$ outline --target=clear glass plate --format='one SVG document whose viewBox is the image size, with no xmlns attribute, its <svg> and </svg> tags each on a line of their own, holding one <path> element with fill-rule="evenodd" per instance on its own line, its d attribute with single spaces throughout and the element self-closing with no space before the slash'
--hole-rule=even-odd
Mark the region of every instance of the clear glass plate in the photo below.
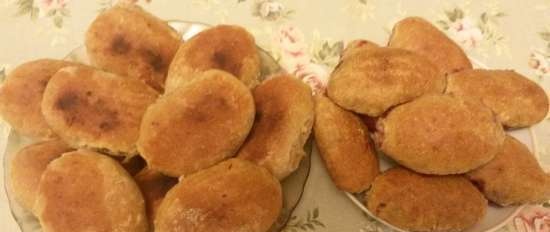
<svg viewBox="0 0 550 232">
<path fill-rule="evenodd" d="M 516 215 L 518 214 L 525 205 L 516 206 L 502 207 L 493 204 L 489 204 L 485 217 L 478 223 L 471 228 L 464 231 L 465 232 L 488 232 L 495 231 L 503 226 Z M 529 128 L 507 131 L 507 133 L 516 138 L 527 146 L 533 154 L 537 154 L 535 141 L 534 140 L 533 131 Z M 379 222 L 396 231 L 403 232 L 407 231 L 400 229 L 377 217 L 365 207 L 363 194 L 356 194 L 346 193 L 347 197 L 359 208 L 365 213 Z M 388 169 L 396 165 L 394 161 L 382 154 L 380 154 L 380 169 L 383 171 Z M 469 59 L 479 68 L 488 69 L 490 68 L 473 58 Z"/>
<path fill-rule="evenodd" d="M 305 146 L 306 155 L 300 164 L 299 169 L 282 181 L 282 185 L 284 198 L 283 209 L 279 218 L 270 231 L 274 232 L 282 230 L 290 218 L 295 208 L 300 201 L 309 175 L 311 162 L 310 157 L 312 150 L 312 143 L 310 139 Z M 12 130 L 7 138 L 7 147 L 4 155 L 5 181 L 5 187 L 12 213 L 22 232 L 38 232 L 42 231 L 39 223 L 35 217 L 29 212 L 23 209 L 14 199 L 11 193 L 11 188 L 9 184 L 9 178 L 10 164 L 14 154 L 24 146 L 33 143 L 29 139 L 22 137 Z M 199 32 L 210 27 L 210 26 L 202 23 L 173 20 L 167 21 L 181 36 L 183 40 L 187 40 L 195 35 Z M 281 69 L 277 62 L 265 51 L 260 48 L 258 49 L 262 63 L 262 79 L 266 79 L 272 74 L 279 73 Z M 73 50 L 65 59 L 86 64 L 90 64 L 84 45 Z"/>
</svg>

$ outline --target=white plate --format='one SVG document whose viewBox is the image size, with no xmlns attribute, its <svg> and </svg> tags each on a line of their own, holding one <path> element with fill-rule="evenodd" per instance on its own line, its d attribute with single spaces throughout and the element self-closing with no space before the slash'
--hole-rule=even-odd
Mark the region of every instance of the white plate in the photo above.
<svg viewBox="0 0 550 232">
<path fill-rule="evenodd" d="M 500 207 L 490 203 L 485 217 L 478 223 L 471 228 L 464 231 L 465 232 L 488 232 L 495 231 L 503 226 L 516 215 L 520 212 L 524 205 L 518 206 Z M 535 141 L 534 140 L 533 132 L 531 128 L 521 129 L 506 132 L 516 138 L 527 146 L 533 154 L 537 154 Z M 360 209 L 371 217 L 395 231 L 406 232 L 405 230 L 400 229 L 377 217 L 364 206 L 363 194 L 359 195 L 348 193 L 346 192 L 347 197 Z M 380 168 L 382 172 L 396 165 L 394 161 L 380 153 Z M 470 58 L 475 65 L 480 68 L 488 69 L 488 67 L 482 63 L 474 59 Z"/>
<path fill-rule="evenodd" d="M 282 182 L 283 196 L 284 196 L 283 209 L 279 218 L 270 231 L 274 232 L 279 231 L 285 226 L 297 205 L 301 199 L 303 192 L 309 173 L 311 164 L 310 159 L 312 148 L 312 143 L 310 139 L 305 147 L 306 155 L 300 164 L 299 168 Z M 7 147 L 4 156 L 4 167 L 5 187 L 12 213 L 22 232 L 37 232 L 42 231 L 39 223 L 35 217 L 29 212 L 25 210 L 15 201 L 11 192 L 11 188 L 9 184 L 9 177 L 10 164 L 14 154 L 24 146 L 33 143 L 30 140 L 19 135 L 14 131 L 10 131 L 7 140 Z M 211 26 L 201 23 L 172 20 L 167 22 L 181 35 L 183 40 L 187 40 L 201 31 Z M 265 51 L 260 48 L 258 49 L 262 63 L 262 73 L 261 77 L 265 79 L 270 75 L 279 72 L 281 69 L 275 60 Z M 86 64 L 90 63 L 85 48 L 81 46 L 72 51 L 65 59 Z"/>
</svg>

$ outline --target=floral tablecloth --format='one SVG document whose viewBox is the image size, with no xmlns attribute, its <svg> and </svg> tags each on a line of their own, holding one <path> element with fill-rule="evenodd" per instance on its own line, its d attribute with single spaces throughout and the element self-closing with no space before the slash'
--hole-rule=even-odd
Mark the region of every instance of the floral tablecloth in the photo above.
<svg viewBox="0 0 550 232">
<path fill-rule="evenodd" d="M 550 0 L 507 1 L 503 0 L 463 1 L 424 0 L 420 1 L 390 0 L 224 0 L 149 0 L 136 2 L 163 19 L 177 19 L 217 24 L 222 23 L 242 25 L 250 30 L 256 37 L 258 44 L 273 55 L 285 69 L 307 82 L 317 91 L 321 91 L 347 40 L 365 38 L 384 45 L 394 23 L 403 17 L 413 15 L 426 17 L 461 45 L 471 57 L 493 68 L 514 69 L 542 85 L 546 90 L 550 90 Z M 82 43 L 86 28 L 98 13 L 112 6 L 117 0 L 0 0 L 0 78 L 21 62 L 41 57 L 60 58 Z M 291 232 L 310 231 L 342 231 L 365 232 L 389 230 L 366 216 L 333 186 L 316 152 L 312 157 L 312 169 L 303 198 L 285 231 Z M 550 232 L 550 203 L 539 206 L 529 206 L 498 231 L 539 232 Z M 534 127 L 539 160 L 546 170 L 550 170 L 550 118 Z M 6 196 L 3 190 L 0 194 L 0 230 L 8 232 L 19 231 L 9 212 Z M 4 178 L 0 178 L 1 187 Z"/>
</svg>

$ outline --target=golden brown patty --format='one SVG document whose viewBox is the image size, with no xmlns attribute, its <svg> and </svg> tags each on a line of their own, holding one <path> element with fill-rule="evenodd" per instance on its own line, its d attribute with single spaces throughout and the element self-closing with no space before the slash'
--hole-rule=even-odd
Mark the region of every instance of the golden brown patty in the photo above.
<svg viewBox="0 0 550 232">
<path fill-rule="evenodd" d="M 546 93 L 539 85 L 523 76 L 513 71 L 505 70 L 466 70 L 449 76 L 448 81 L 448 86 L 446 92 L 462 97 L 470 97 L 481 101 L 494 111 L 500 121 L 507 127 L 526 127 L 537 123 L 544 119 L 548 112 L 549 106 L 549 101 Z"/>
<path fill-rule="evenodd" d="M 546 174 L 539 165 L 536 159 L 526 146 L 511 136 L 506 136 L 503 147 L 493 160 L 482 167 L 468 173 L 467 176 L 478 186 L 488 199 L 500 205 L 505 206 L 515 204 L 542 203 L 550 200 L 550 175 Z"/>
<path fill-rule="evenodd" d="M 260 59 L 257 48 L 255 44 L 254 37 L 243 28 L 238 26 L 220 25 L 201 32 L 182 45 L 178 51 L 170 68 L 166 82 L 166 91 L 170 91 L 181 85 L 187 83 L 201 74 L 199 73 L 212 69 L 216 69 L 223 70 L 232 74 L 244 83 L 247 87 L 252 88 L 259 83 L 260 71 Z"/>
<path fill-rule="evenodd" d="M 463 50 L 453 41 L 442 32 L 429 22 L 422 18 L 418 17 L 408 17 L 395 24 L 389 42 L 388 46 L 392 47 L 405 49 L 419 54 L 425 57 L 437 66 L 446 74 L 447 74 L 467 69 L 472 69 L 472 65 Z"/>
<path fill-rule="evenodd" d="M 145 200 L 147 216 L 151 227 L 153 225 L 157 211 L 166 194 L 172 187 L 178 183 L 178 179 L 165 176 L 160 173 L 153 170 L 149 168 L 145 168 L 133 177 L 134 178 L 141 191 L 143 195 Z"/>
<path fill-rule="evenodd" d="M 184 179 L 168 192 L 159 209 L 155 223 L 155 231 L 160 232 L 178 232 L 183 231 L 206 232 L 267 232 L 279 215 L 282 207 L 282 195 L 280 183 L 265 169 L 245 160 L 237 159 L 230 159 L 210 168 L 203 170 Z"/>
<path fill-rule="evenodd" d="M 23 135 L 39 140 L 45 140 L 55 138 L 55 134 L 50 128 L 46 122 L 42 114 L 40 105 L 42 100 L 44 90 L 51 77 L 60 69 L 64 67 L 76 65 L 76 63 L 47 59 L 41 59 L 22 64 L 15 69 L 8 75 L 7 79 L 0 88 L 0 113 L 3 119 L 7 121 L 15 130 Z"/>
<path fill-rule="evenodd" d="M 463 173 L 476 168 L 490 161 L 500 149 L 505 137 L 504 131 L 490 110 L 479 102 L 470 100 L 465 100 L 448 95 L 428 95 L 406 104 L 397 107 L 390 112 L 385 119 L 378 121 L 378 129 L 376 139 L 381 150 L 402 165 L 421 173 L 442 175 Z"/>
<path fill-rule="evenodd" d="M 32 210 L 36 197 L 38 191 L 37 187 L 40 181 L 41 176 L 49 163 L 53 160 L 59 157 L 63 153 L 70 151 L 72 149 L 60 140 L 51 140 L 33 144 L 23 148 L 15 154 L 10 166 L 10 184 L 16 200 L 26 209 L 30 211 Z"/>
<path fill-rule="evenodd" d="M 442 93 L 445 87 L 445 77 L 431 62 L 420 56 L 406 50 L 391 48 L 372 48 L 370 49 L 363 49 L 344 59 L 341 62 L 332 74 L 328 84 L 328 96 L 336 103 L 346 109 L 374 117 L 379 116 L 391 107 L 411 100 L 427 93 Z"/>
<path fill-rule="evenodd" d="M 38 218 L 44 232 L 65 232 L 70 231 L 74 232 L 95 231 L 146 232 L 148 228 L 143 197 L 134 181 L 116 161 L 102 154 L 84 150 L 66 153 L 49 164 L 43 174 L 40 182 L 38 196 L 34 207 L 34 211 Z"/>
<path fill-rule="evenodd" d="M 154 102 L 158 95 L 153 89 L 137 79 L 126 78 L 88 67 L 81 66 L 61 69 L 50 81 L 45 91 L 42 103 L 42 112 L 47 122 L 56 133 L 66 142 L 73 147 L 83 147 L 106 152 L 115 155 L 125 155 L 129 156 L 137 154 L 136 144 L 139 134 L 139 128 L 142 117 L 147 107 Z"/>
<path fill-rule="evenodd" d="M 354 40 L 349 42 L 346 46 L 341 55 L 341 59 L 344 59 L 351 56 L 357 52 L 360 52 L 364 50 L 364 49 L 368 49 L 379 48 L 379 45 L 376 44 L 370 41 L 366 40 L 358 39 L 360 40 Z"/>
<path fill-rule="evenodd" d="M 266 168 L 274 174 L 278 179 L 283 179 L 297 169 L 305 153 L 303 148 L 311 132 L 314 120 L 314 105 L 310 87 L 291 75 L 278 75 L 264 82 L 253 90 L 253 94 L 257 112 L 256 113 L 255 123 L 246 141 L 239 152 L 238 157 L 249 160 Z"/>
<path fill-rule="evenodd" d="M 315 118 L 314 131 L 316 144 L 333 181 L 340 190 L 351 192 L 361 192 L 369 188 L 372 182 L 379 172 L 378 159 L 369 138 L 369 131 L 358 116 L 339 107 L 326 97 L 317 95 L 315 98 Z"/>
<path fill-rule="evenodd" d="M 170 176 L 177 177 L 195 172 L 213 165 L 227 158 L 234 156 L 248 134 L 254 121 L 254 101 L 248 88 L 230 74 L 219 70 L 209 70 L 187 85 L 182 86 L 163 96 L 147 110 L 142 123 L 138 145 L 140 153 L 145 159 L 151 168 Z"/>
<path fill-rule="evenodd" d="M 425 232 L 431 231 L 436 232 L 448 232 L 461 231 L 472 226 L 481 220 L 486 213 L 487 201 L 479 191 L 464 176 L 432 176 L 419 174 L 400 167 L 396 167 L 386 171 L 375 179 L 367 196 L 366 203 L 368 210 L 378 217 L 403 230 Z"/>
<path fill-rule="evenodd" d="M 159 91 L 162 91 L 169 66 L 175 54 L 181 43 L 179 36 L 167 23 L 143 10 L 142 8 L 135 4 L 118 4 L 100 14 L 91 25 L 86 34 L 86 47 L 92 63 L 99 68 L 127 77 L 135 77 L 140 79 Z"/>
</svg>

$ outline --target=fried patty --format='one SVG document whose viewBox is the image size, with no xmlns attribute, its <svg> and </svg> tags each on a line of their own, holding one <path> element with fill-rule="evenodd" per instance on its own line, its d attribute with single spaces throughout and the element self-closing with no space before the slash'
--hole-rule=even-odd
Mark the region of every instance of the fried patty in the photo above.
<svg viewBox="0 0 550 232">
<path fill-rule="evenodd" d="M 331 100 L 324 96 L 315 96 L 315 118 L 314 131 L 315 139 L 319 152 L 330 175 L 333 181 L 338 188 L 344 191 L 351 192 L 361 192 L 369 188 L 371 183 L 379 173 L 379 167 L 378 158 L 369 137 L 369 130 L 358 116 L 337 106 Z"/>
<path fill-rule="evenodd" d="M 395 167 L 386 171 L 376 178 L 366 198 L 366 203 L 368 210 L 381 219 L 397 227 L 407 231 L 432 232 L 456 232 L 465 230 L 480 221 L 486 213 L 487 201 L 471 182 L 465 177 L 456 175 L 442 176 L 434 176 L 419 174 L 401 167 Z"/>
<path fill-rule="evenodd" d="M 183 44 L 177 52 L 171 65 L 166 82 L 166 88 L 168 92 L 179 86 L 187 83 L 209 69 L 219 69 L 231 73 L 251 89 L 255 87 L 259 83 L 260 73 L 260 57 L 255 42 L 254 37 L 242 27 L 231 25 L 219 25 L 201 32 L 196 35 Z"/>
<path fill-rule="evenodd" d="M 237 231 L 256 232 L 267 232 L 279 216 L 282 208 L 282 192 L 280 182 L 264 168 L 242 159 L 234 158 L 218 164 L 210 168 L 200 171 L 185 178 L 168 192 L 159 209 L 155 223 L 155 232 L 178 232 L 183 231 L 206 232 L 233 232 Z"/>
<path fill-rule="evenodd" d="M 211 70 L 203 73 L 201 77 L 162 96 L 156 103 L 149 107 L 142 122 L 138 146 L 140 153 L 152 169 L 173 177 L 190 174 L 213 165 L 235 155 L 249 133 L 254 121 L 254 101 L 249 89 L 230 73 L 218 70 Z"/>
<path fill-rule="evenodd" d="M 479 167 L 492 159 L 501 148 L 504 141 L 505 135 L 502 127 L 489 108 L 477 101 L 459 98 L 448 95 L 437 94 L 439 95 L 428 95 L 394 108 L 386 117 L 378 121 L 376 139 L 379 149 L 402 165 L 417 172 L 428 174 L 436 174 L 440 175 L 464 173 Z"/>
<path fill-rule="evenodd" d="M 66 153 L 49 164 L 43 174 L 40 182 L 37 199 L 34 208 L 34 212 L 37 216 L 44 232 L 90 231 L 147 232 L 148 228 L 143 198 L 137 185 L 124 169 L 112 158 L 95 152 L 84 150 L 80 150 Z"/>
<path fill-rule="evenodd" d="M 446 92 L 457 96 L 479 100 L 491 109 L 495 113 L 502 124 L 508 127 L 525 127 L 530 126 L 539 122 L 545 118 L 549 109 L 549 102 L 547 94 L 539 85 L 522 75 L 510 70 L 487 70 L 477 69 L 475 70 L 467 70 L 450 75 L 448 79 L 448 86 Z"/>
<path fill-rule="evenodd" d="M 180 38 L 176 31 L 169 26 L 166 22 L 147 12 L 136 4 L 120 3 L 103 12 L 97 16 L 88 29 L 85 42 L 88 54 L 93 65 L 105 70 L 127 77 L 137 78 L 143 81 L 158 91 L 162 92 L 169 66 L 181 43 Z"/>
<path fill-rule="evenodd" d="M 63 68 L 53 76 L 46 88 L 41 106 L 46 121 L 56 134 L 71 146 L 77 148 L 87 148 L 120 156 L 130 156 L 137 155 L 136 143 L 139 135 L 140 123 L 147 107 L 155 101 L 158 96 L 156 91 L 137 79 L 127 78 L 85 66 Z"/>
<path fill-rule="evenodd" d="M 525 145 L 511 136 L 507 136 L 502 149 L 495 157 L 495 158 L 485 165 L 466 174 L 480 189 L 489 200 L 503 206 L 513 205 L 542 203 L 550 200 L 550 175 L 544 172 L 534 155 L 529 151 Z"/>
<path fill-rule="evenodd" d="M 425 58 L 412 52 L 401 49 L 391 48 L 368 48 L 355 52 L 343 59 L 333 72 L 329 81 L 327 91 L 329 98 L 345 109 L 375 117 L 381 115 L 391 107 L 414 99 L 427 93 L 443 93 L 445 86 L 445 76 L 434 64 Z"/>
</svg>

